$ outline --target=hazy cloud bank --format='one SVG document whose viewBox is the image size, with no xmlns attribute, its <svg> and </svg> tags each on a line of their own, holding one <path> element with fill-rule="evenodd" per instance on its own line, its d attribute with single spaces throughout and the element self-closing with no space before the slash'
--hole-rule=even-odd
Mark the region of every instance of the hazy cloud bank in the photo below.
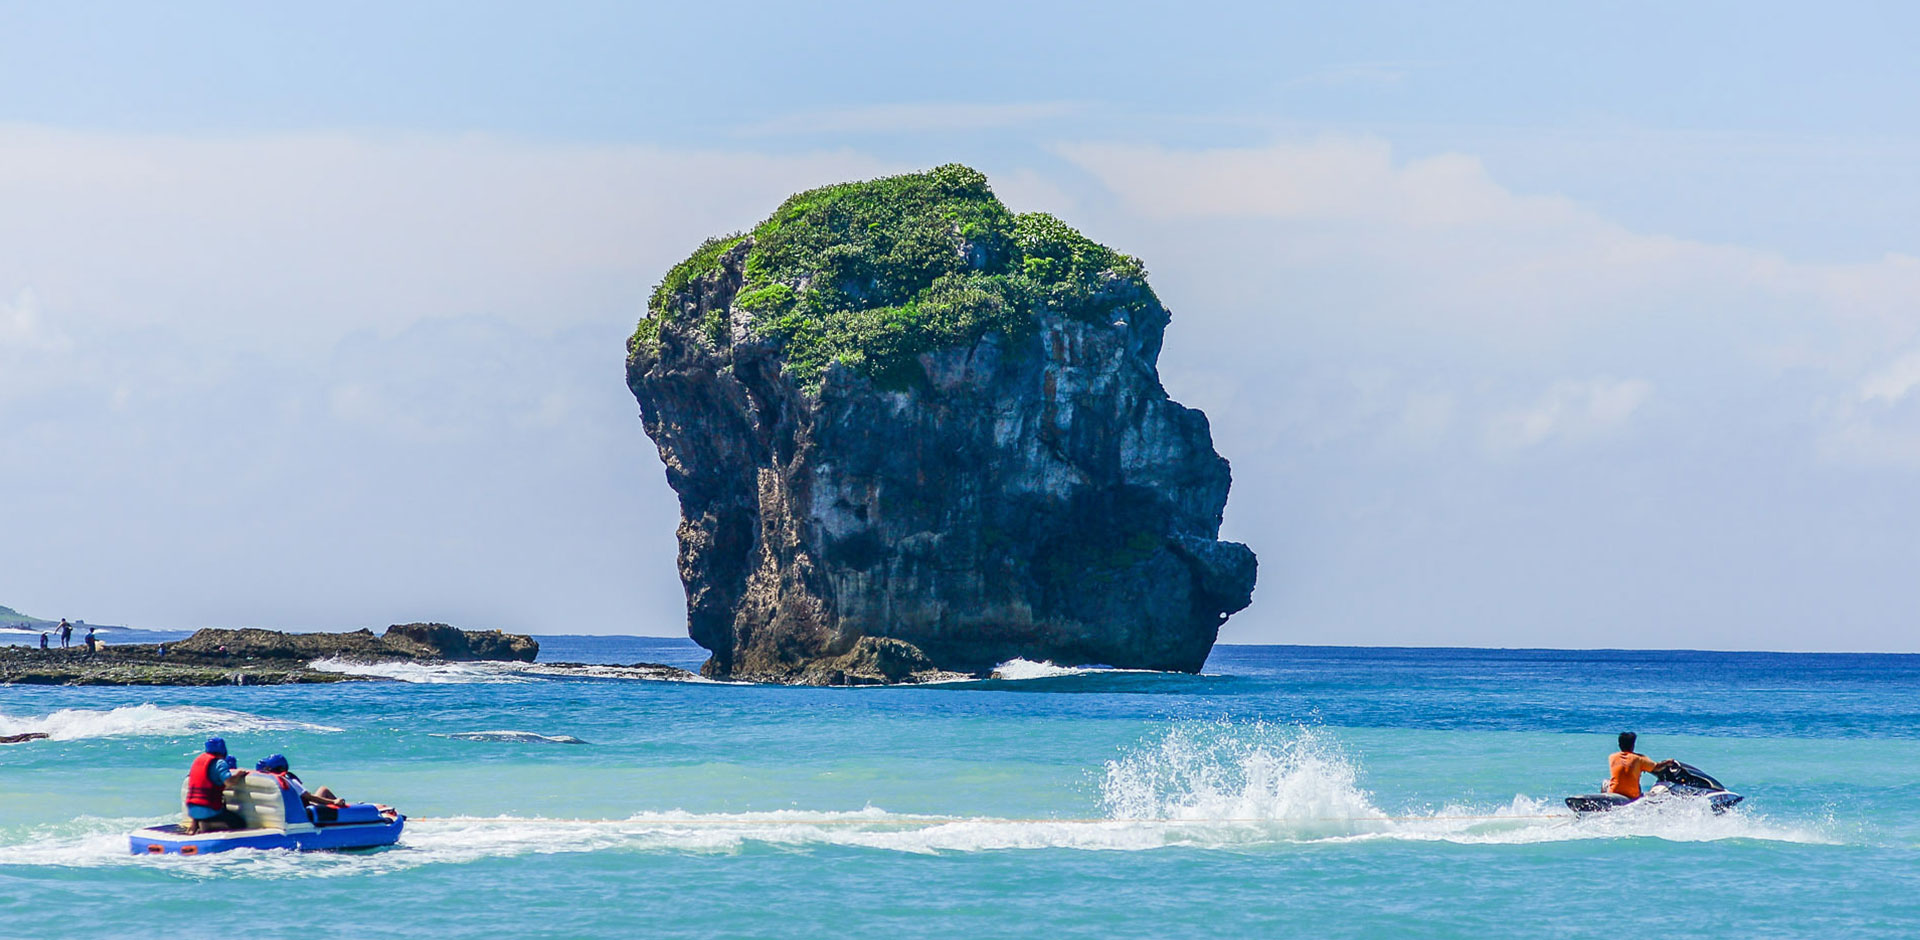
<svg viewBox="0 0 1920 940">
<path fill-rule="evenodd" d="M 1233 641 L 1890 648 L 1905 645 L 1919 509 L 1909 495 L 1920 456 L 1920 264 L 1900 254 L 1858 264 L 1810 264 L 1767 251 L 1635 231 L 1572 199 L 1511 191 L 1468 154 L 1400 158 L 1386 141 L 1350 135 L 1213 151 L 1074 142 L 1054 148 L 1063 163 L 986 167 L 1015 208 L 1048 208 L 1146 262 L 1175 317 L 1163 366 L 1172 393 L 1207 410 L 1236 477 L 1227 530 L 1263 553 L 1257 605 L 1227 628 Z M 100 135 L 11 126 L 0 140 L 0 410 L 10 458 L 0 463 L 0 529 L 0 602 L 45 614 L 154 623 L 349 626 L 422 616 L 522 629 L 677 632 L 682 618 L 671 553 L 675 508 L 621 381 L 619 351 L 651 283 L 703 236 L 748 227 L 794 189 L 903 168 L 860 152 L 759 153 L 535 144 L 492 138 L 319 134 L 236 138 Z M 951 123 L 1045 120 L 1045 113 L 960 109 L 934 116 Z"/>
</svg>

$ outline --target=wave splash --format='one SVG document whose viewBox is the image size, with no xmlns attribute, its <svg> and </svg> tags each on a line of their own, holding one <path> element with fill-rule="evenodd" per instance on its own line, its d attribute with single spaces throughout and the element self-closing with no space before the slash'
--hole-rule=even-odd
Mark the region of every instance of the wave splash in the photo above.
<svg viewBox="0 0 1920 940">
<path fill-rule="evenodd" d="M 118 707 L 108 710 L 62 709 L 43 716 L 18 716 L 0 715 L 0 735 L 43 733 L 56 741 L 139 735 L 175 736 L 253 731 L 285 731 L 340 732 L 340 728 L 303 722 L 270 718 L 237 711 L 201 706 L 167 706 L 145 703 L 139 705 Z"/>
<path fill-rule="evenodd" d="M 1101 788 L 1103 805 L 1111 819 L 1161 825 L 1170 845 L 1224 846 L 1256 843 L 1367 840 L 1440 841 L 1471 844 L 1525 844 L 1644 836 L 1686 842 L 1738 839 L 1827 844 L 1836 841 L 1819 827 L 1776 823 L 1763 815 L 1741 810 L 1716 815 L 1704 801 L 1679 800 L 1577 819 L 1559 800 L 1543 801 L 1519 793 L 1506 803 L 1490 806 L 1451 804 L 1435 809 L 1382 810 L 1373 794 L 1359 786 L 1359 764 L 1328 732 L 1308 727 L 1222 722 L 1177 722 L 1107 765 Z"/>
<path fill-rule="evenodd" d="M 1183 722 L 1174 724 L 1120 758 L 1107 763 L 1101 787 L 1102 805 L 1112 819 L 1237 824 L 1291 823 L 1299 834 L 1332 834 L 1375 830 L 1387 815 L 1374 805 L 1371 795 L 1358 787 L 1358 766 L 1328 734 L 1308 728 L 1253 724 Z"/>
</svg>

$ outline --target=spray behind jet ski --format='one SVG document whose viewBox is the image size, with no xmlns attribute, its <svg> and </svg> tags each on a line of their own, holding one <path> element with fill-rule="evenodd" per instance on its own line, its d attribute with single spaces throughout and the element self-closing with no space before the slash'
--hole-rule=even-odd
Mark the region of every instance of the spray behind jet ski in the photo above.
<svg viewBox="0 0 1920 940">
<path fill-rule="evenodd" d="M 1580 815 L 1614 810 L 1636 803 L 1658 803 L 1684 799 L 1705 800 L 1715 814 L 1723 813 L 1743 800 L 1743 795 L 1728 790 L 1716 779 L 1691 765 L 1677 761 L 1670 761 L 1654 772 L 1659 781 L 1637 800 L 1617 793 L 1601 793 L 1570 796 L 1565 799 L 1566 805 Z"/>
</svg>

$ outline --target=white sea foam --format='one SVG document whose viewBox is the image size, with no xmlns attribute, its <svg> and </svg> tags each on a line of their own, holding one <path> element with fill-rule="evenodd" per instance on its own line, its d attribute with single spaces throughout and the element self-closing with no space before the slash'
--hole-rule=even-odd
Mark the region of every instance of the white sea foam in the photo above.
<svg viewBox="0 0 1920 940">
<path fill-rule="evenodd" d="M 0 735 L 44 733 L 54 740 L 65 740 L 136 735 L 174 736 L 253 731 L 297 731 L 338 732 L 339 728 L 302 722 L 269 718 L 225 709 L 197 706 L 165 706 L 147 703 L 108 710 L 62 709 L 43 716 L 0 715 Z"/>
<path fill-rule="evenodd" d="M 582 739 L 568 735 L 546 735 L 534 732 L 503 730 L 492 730 L 438 734 L 430 734 L 431 737 L 476 741 L 489 741 L 523 743 L 586 744 Z"/>
<path fill-rule="evenodd" d="M 1085 667 L 1070 667 L 1060 666 L 1048 661 L 1034 661 L 1017 658 L 1000 664 L 991 672 L 991 677 L 995 679 L 1014 681 L 1051 678 L 1084 674 L 1094 671 Z"/>
<path fill-rule="evenodd" d="M 997 665 L 990 673 L 990 679 L 1006 681 L 1019 681 L 1091 675 L 1128 674 L 1164 674 L 1154 670 L 1117 668 L 1102 666 L 1062 666 L 1049 661 L 1034 661 L 1021 658 L 1016 658 Z"/>
<path fill-rule="evenodd" d="M 674 667 L 663 667 L 608 664 L 563 664 L 533 663 L 520 666 L 521 670 L 528 674 L 561 678 L 575 677 L 712 684 L 751 684 L 708 679 L 695 673 Z"/>
<path fill-rule="evenodd" d="M 517 664 L 497 662 L 425 663 L 402 662 L 386 663 L 367 663 L 329 658 L 314 661 L 309 665 L 316 670 L 359 676 L 383 678 L 418 684 L 496 684 L 532 682 L 537 680 L 520 672 Z"/>
<path fill-rule="evenodd" d="M 535 682 L 550 678 L 586 678 L 708 683 L 713 681 L 682 670 L 612 665 L 573 665 L 491 661 L 485 662 L 418 663 L 411 662 L 368 663 L 331 658 L 313 661 L 309 664 L 313 669 L 350 675 L 381 678 L 417 684 L 499 684 Z"/>
</svg>

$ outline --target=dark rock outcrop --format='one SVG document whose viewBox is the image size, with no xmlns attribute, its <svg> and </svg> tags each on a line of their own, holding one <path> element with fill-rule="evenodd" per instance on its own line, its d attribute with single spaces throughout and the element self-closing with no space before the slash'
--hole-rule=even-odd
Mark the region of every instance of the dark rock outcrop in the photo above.
<svg viewBox="0 0 1920 940">
<path fill-rule="evenodd" d="M 417 658 L 457 661 L 514 661 L 533 662 L 538 655 L 539 644 L 528 636 L 507 634 L 497 630 L 481 631 L 465 631 L 440 623 L 413 623 L 389 626 L 382 638 L 382 644 L 406 652 Z"/>
<path fill-rule="evenodd" d="M 1050 217 L 1008 215 L 973 172 L 950 167 L 925 174 L 800 194 L 749 235 L 711 243 L 669 275 L 629 349 L 628 382 L 681 505 L 679 570 L 687 592 L 689 635 L 711 653 L 706 675 L 789 682 L 903 681 L 948 670 L 979 674 L 1011 658 L 1196 672 L 1229 614 L 1248 605 L 1256 573 L 1252 551 L 1217 539 L 1230 479 L 1227 462 L 1213 451 L 1206 417 L 1169 399 L 1155 367 L 1168 318 L 1135 261 L 1093 244 Z"/>
</svg>

